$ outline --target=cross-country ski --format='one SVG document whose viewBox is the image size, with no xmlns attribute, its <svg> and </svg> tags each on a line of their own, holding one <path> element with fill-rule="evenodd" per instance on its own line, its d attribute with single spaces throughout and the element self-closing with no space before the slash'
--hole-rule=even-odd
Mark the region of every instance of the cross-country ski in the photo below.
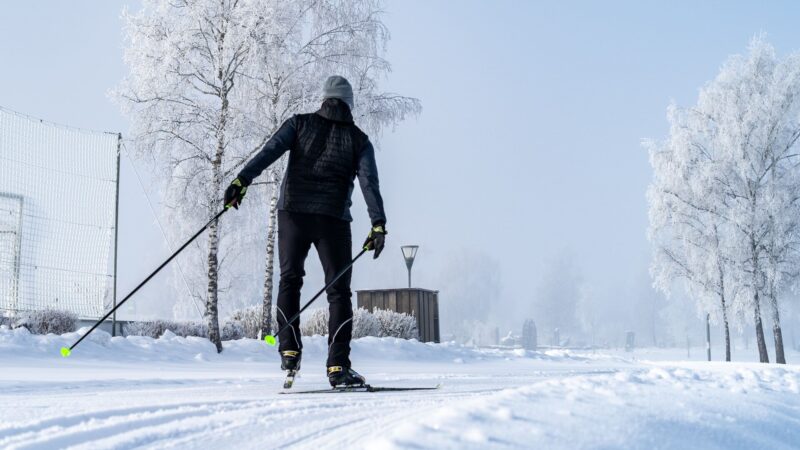
<svg viewBox="0 0 800 450">
<path fill-rule="evenodd" d="M 381 386 L 363 385 L 355 386 L 339 386 L 328 389 L 306 390 L 285 391 L 279 393 L 284 394 L 316 394 L 339 393 L 364 393 L 387 392 L 399 392 L 418 391 L 435 390 L 439 389 L 441 385 L 430 387 L 393 387 Z"/>
</svg>

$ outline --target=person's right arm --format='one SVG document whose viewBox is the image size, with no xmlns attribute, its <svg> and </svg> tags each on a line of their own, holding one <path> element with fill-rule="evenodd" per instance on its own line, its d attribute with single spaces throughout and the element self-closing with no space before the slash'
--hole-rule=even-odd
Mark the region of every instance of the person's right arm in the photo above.
<svg viewBox="0 0 800 450">
<path fill-rule="evenodd" d="M 244 186 L 247 186 L 267 168 L 272 164 L 294 145 L 296 137 L 296 128 L 295 117 L 293 116 L 282 124 L 272 137 L 268 140 L 262 148 L 245 166 L 240 172 L 237 177 L 241 181 Z"/>
<path fill-rule="evenodd" d="M 237 209 L 241 203 L 249 185 L 258 176 L 293 146 L 296 138 L 296 131 L 295 116 L 284 122 L 274 135 L 267 141 L 259 152 L 250 160 L 226 189 L 223 202 L 226 208 L 233 207 Z"/>
</svg>

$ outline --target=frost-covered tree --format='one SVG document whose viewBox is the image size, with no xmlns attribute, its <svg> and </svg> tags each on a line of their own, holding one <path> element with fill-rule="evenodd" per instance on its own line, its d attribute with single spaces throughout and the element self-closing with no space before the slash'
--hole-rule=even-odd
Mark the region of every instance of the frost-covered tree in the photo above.
<svg viewBox="0 0 800 450">
<path fill-rule="evenodd" d="M 264 135 L 253 113 L 256 105 L 249 99 L 248 72 L 257 69 L 250 63 L 257 51 L 253 37 L 259 29 L 269 25 L 269 21 L 258 13 L 258 2 L 242 0 L 146 0 L 140 11 L 134 14 L 125 13 L 127 45 L 124 57 L 130 71 L 117 92 L 132 119 L 132 132 L 138 155 L 149 157 L 165 181 L 164 198 L 172 231 L 183 235 L 214 216 L 221 207 L 221 190 L 236 161 L 235 157 L 255 146 Z M 207 277 L 206 314 L 210 340 L 222 351 L 218 314 L 220 228 L 216 222 L 208 229 L 204 262 Z"/>
<path fill-rule="evenodd" d="M 715 148 L 719 149 L 723 168 L 718 172 L 725 177 L 718 181 L 728 202 L 729 214 L 739 244 L 739 252 L 754 308 L 760 308 L 761 299 L 767 300 L 771 312 L 777 363 L 785 363 L 780 317 L 779 297 L 797 280 L 798 252 L 800 245 L 800 148 L 796 145 L 800 134 L 800 55 L 796 54 L 778 59 L 772 46 L 761 36 L 751 42 L 747 54 L 731 57 L 724 65 L 718 77 L 701 91 L 698 109 L 710 117 L 714 128 Z"/>
<path fill-rule="evenodd" d="M 164 180 L 164 200 L 174 239 L 188 234 L 220 210 L 223 185 L 233 177 L 243 163 L 258 150 L 284 120 L 297 112 L 305 112 L 318 101 L 323 78 L 335 72 L 349 77 L 354 84 L 358 106 L 354 115 L 367 132 L 378 133 L 383 128 L 421 110 L 418 100 L 378 91 L 379 80 L 390 70 L 382 55 L 389 34 L 380 19 L 380 2 L 375 0 L 302 0 L 287 2 L 272 0 L 145 0 L 139 12 L 125 15 L 127 45 L 125 58 L 131 72 L 116 92 L 130 116 L 138 155 L 150 159 Z M 257 181 L 256 187 L 265 183 L 269 189 L 251 189 L 247 198 L 253 205 L 264 203 L 267 214 L 240 214 L 234 233 L 230 223 L 216 223 L 209 229 L 204 258 L 198 248 L 191 249 L 192 284 L 199 282 L 201 267 L 206 284 L 206 312 L 210 338 L 221 352 L 218 312 L 218 295 L 238 286 L 240 290 L 228 294 L 233 299 L 247 296 L 235 280 L 256 266 L 253 241 L 258 242 L 257 230 L 268 223 L 267 254 L 262 328 L 269 332 L 274 254 L 275 206 L 284 166 L 283 161 L 266 172 L 265 181 Z"/>
<path fill-rule="evenodd" d="M 710 131 L 705 117 L 692 110 L 681 110 L 674 106 L 669 107 L 670 137 L 665 143 L 646 142 L 650 152 L 650 160 L 654 173 L 648 192 L 650 226 L 648 235 L 655 248 L 651 270 L 656 287 L 669 294 L 676 280 L 681 279 L 687 282 L 687 289 L 697 301 L 700 314 L 714 312 L 717 319 L 721 319 L 725 335 L 726 361 L 731 361 L 730 340 L 730 307 L 732 283 L 725 283 L 731 275 L 730 255 L 723 240 L 730 222 L 725 215 L 725 199 L 720 197 L 718 187 L 713 178 L 717 176 L 713 150 L 710 146 Z"/>
<path fill-rule="evenodd" d="M 674 143 L 662 157 L 668 160 L 653 165 L 665 177 L 684 177 L 683 184 L 677 181 L 670 186 L 676 190 L 665 194 L 676 200 L 670 205 L 654 205 L 657 211 L 672 208 L 670 214 L 677 213 L 671 222 L 674 241 L 668 245 L 686 266 L 682 271 L 700 275 L 697 279 L 709 281 L 717 273 L 716 289 L 733 295 L 732 309 L 739 315 L 750 309 L 756 330 L 760 361 L 768 361 L 762 322 L 762 304 L 767 302 L 772 320 L 777 362 L 785 363 L 780 317 L 780 299 L 797 281 L 798 252 L 800 248 L 800 180 L 798 139 L 800 135 L 800 55 L 794 54 L 781 59 L 763 37 L 756 37 L 750 44 L 747 54 L 733 56 L 726 61 L 717 77 L 702 89 L 696 106 L 680 114 L 678 130 L 672 128 L 670 141 Z M 729 276 L 719 275 L 721 267 L 728 270 Z"/>
<path fill-rule="evenodd" d="M 256 90 L 264 136 L 270 137 L 285 120 L 295 114 L 307 112 L 321 103 L 321 85 L 330 74 L 339 74 L 349 79 L 353 85 L 356 104 L 353 113 L 356 123 L 369 134 L 375 143 L 384 128 L 395 125 L 410 115 L 417 115 L 421 110 L 420 100 L 380 90 L 380 83 L 390 71 L 391 67 L 384 55 L 389 33 L 382 19 L 382 2 L 377 0 L 304 0 L 293 2 L 262 1 L 279 14 L 280 20 L 272 21 L 271 26 L 260 28 L 256 37 L 258 69 L 249 75 Z M 267 226 L 265 275 L 264 279 L 262 333 L 272 333 L 270 329 L 274 278 L 275 241 L 277 224 L 277 202 L 288 155 L 284 155 L 275 165 L 266 171 L 263 177 L 266 181 L 256 181 L 256 185 L 263 183 L 270 186 L 269 200 L 266 207 Z M 240 159 L 240 164 L 247 160 L 255 152 L 250 152 Z"/>
</svg>

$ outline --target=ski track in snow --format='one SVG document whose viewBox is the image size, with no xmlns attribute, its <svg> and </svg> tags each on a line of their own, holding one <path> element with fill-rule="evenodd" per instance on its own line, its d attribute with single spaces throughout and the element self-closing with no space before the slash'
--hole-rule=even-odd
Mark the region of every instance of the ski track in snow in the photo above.
<svg viewBox="0 0 800 450">
<path fill-rule="evenodd" d="M 354 342 L 353 361 L 375 386 L 433 386 L 442 382 L 443 387 L 435 391 L 331 394 L 279 395 L 283 379 L 275 350 L 251 340 L 228 342 L 222 355 L 217 355 L 208 340 L 167 336 L 160 339 L 91 337 L 69 360 L 58 358 L 58 348 L 75 336 L 32 336 L 0 328 L 0 357 L 5 363 L 0 375 L 0 449 L 165 449 L 365 448 L 370 449 L 422 448 L 755 448 L 786 449 L 800 447 L 800 369 L 796 366 L 686 362 L 640 361 L 619 356 L 513 350 L 472 349 L 450 344 L 435 345 L 390 339 L 367 338 Z M 325 388 L 324 368 L 325 338 L 306 339 L 303 371 L 296 381 L 295 390 Z"/>
<path fill-rule="evenodd" d="M 355 445 L 381 427 L 407 418 L 410 413 L 423 416 L 444 404 L 490 396 L 502 388 L 456 390 L 442 389 L 433 393 L 382 393 L 310 394 L 301 398 L 277 398 L 279 376 L 220 392 L 215 389 L 196 388 L 172 389 L 167 394 L 150 388 L 131 390 L 106 390 L 99 394 L 88 388 L 58 395 L 48 391 L 41 394 L 57 405 L 82 404 L 88 411 L 80 414 L 68 414 L 25 423 L 4 423 L 0 428 L 0 447 L 14 449 L 65 448 L 73 445 L 77 448 L 192 447 L 205 447 L 216 440 L 222 447 L 239 438 L 253 439 L 236 446 L 242 448 L 263 448 L 267 442 L 277 447 L 338 448 Z M 146 403 L 134 407 L 120 408 L 103 408 L 93 402 L 86 402 L 85 397 L 105 405 L 127 401 L 133 396 L 148 399 Z M 196 398 L 205 396 L 236 397 L 230 400 L 164 403 L 158 400 L 165 397 Z M 15 405 L 9 403 L 7 395 L 2 397 L 7 408 L 24 407 L 30 391 Z M 260 400 L 246 400 L 257 396 L 264 397 Z M 347 433 L 336 433 L 346 427 Z"/>
</svg>

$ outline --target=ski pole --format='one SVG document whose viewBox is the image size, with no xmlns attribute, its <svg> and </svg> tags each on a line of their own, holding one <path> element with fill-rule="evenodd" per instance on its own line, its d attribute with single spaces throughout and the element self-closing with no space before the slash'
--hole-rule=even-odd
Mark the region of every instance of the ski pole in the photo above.
<svg viewBox="0 0 800 450">
<path fill-rule="evenodd" d="M 109 317 L 151 279 L 170 262 L 183 250 L 189 245 L 228 210 L 229 206 L 226 206 L 223 210 L 218 213 L 195 234 L 176 251 L 153 272 L 114 307 L 100 319 L 82 336 L 73 344 L 69 347 L 61 347 L 61 354 L 64 358 L 70 356 L 72 350 L 79 344 L 103 322 Z"/>
<path fill-rule="evenodd" d="M 293 321 L 297 319 L 311 304 L 329 288 L 342 276 L 351 269 L 355 263 L 367 250 L 365 247 L 355 258 L 328 283 L 315 295 L 296 313 L 281 327 L 278 330 L 274 335 L 265 335 L 264 340 L 268 345 L 273 346 L 276 344 L 276 340 L 275 336 L 280 334 L 285 329 L 289 327 Z"/>
</svg>

